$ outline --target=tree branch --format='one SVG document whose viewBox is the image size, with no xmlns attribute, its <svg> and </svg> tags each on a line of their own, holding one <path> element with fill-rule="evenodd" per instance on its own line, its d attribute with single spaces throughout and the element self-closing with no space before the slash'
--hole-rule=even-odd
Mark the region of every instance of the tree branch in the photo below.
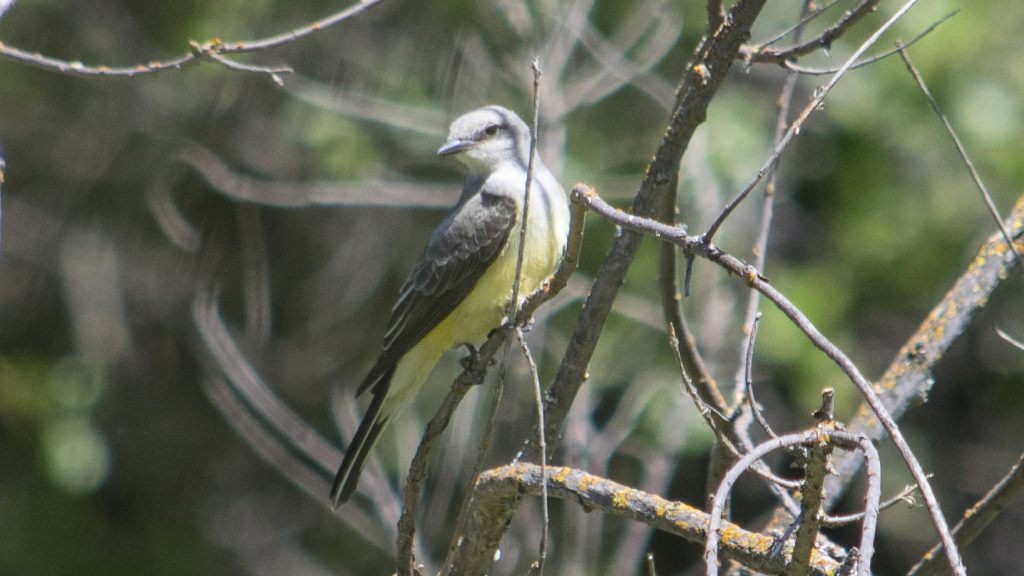
<svg viewBox="0 0 1024 576">
<path fill-rule="evenodd" d="M 190 50 L 182 55 L 168 60 L 154 61 L 125 66 L 87 65 L 77 61 L 68 61 L 30 52 L 0 43 L 0 57 L 46 70 L 68 75 L 94 78 L 111 77 L 132 77 L 179 69 L 205 61 L 216 62 L 230 69 L 247 72 L 267 74 L 280 84 L 279 74 L 292 72 L 289 67 L 266 67 L 247 65 L 228 59 L 224 55 L 261 51 L 291 43 L 359 15 L 385 0 L 360 0 L 359 2 L 330 16 L 296 29 L 264 39 L 245 41 L 223 42 L 219 38 L 203 42 L 189 41 Z"/>
<path fill-rule="evenodd" d="M 899 418 L 912 406 L 922 403 L 934 385 L 932 371 L 943 355 L 966 329 L 987 302 L 994 289 L 1001 284 L 1018 265 L 1001 232 L 992 234 L 975 255 L 967 269 L 904 344 L 879 380 L 873 386 L 886 409 L 893 418 Z M 838 475 L 830 478 L 826 486 L 827 506 L 833 506 L 841 497 L 853 474 L 859 467 L 859 461 L 841 456 L 836 458 L 835 465 Z M 886 431 L 865 402 L 847 427 L 851 430 L 864 432 L 870 439 L 880 440 Z M 1006 221 L 1006 228 L 1014 239 L 1018 251 L 1024 250 L 1024 195 L 1021 195 Z"/>
<path fill-rule="evenodd" d="M 963 517 L 952 530 L 958 547 L 966 547 L 999 515 L 1024 486 L 1024 455 L 1022 455 L 1005 476 L 980 500 L 965 512 Z M 941 545 L 936 543 L 908 573 L 907 576 L 936 576 L 941 573 L 943 567 L 940 561 Z"/>
<path fill-rule="evenodd" d="M 684 503 L 671 501 L 570 467 L 547 466 L 547 487 L 549 496 L 578 504 L 586 510 L 597 510 L 635 520 L 695 543 L 704 542 L 710 515 Z M 494 538 L 493 523 L 501 521 L 515 507 L 524 495 L 539 496 L 542 491 L 542 473 L 540 465 L 526 463 L 500 467 L 484 472 L 476 484 L 474 509 L 466 516 L 472 520 L 472 529 L 465 533 L 466 539 Z M 729 536 L 723 539 L 720 549 L 725 557 L 732 558 L 755 570 L 771 574 L 781 574 L 784 570 L 784 559 L 771 555 L 772 538 L 745 530 L 737 525 L 725 522 L 720 530 Z M 490 564 L 492 558 L 481 558 L 476 563 L 461 563 L 445 574 L 458 575 L 483 574 Z M 814 554 L 812 575 L 834 574 L 839 564 L 824 554 Z M 496 549 L 497 541 L 468 542 L 467 547 Z"/>
<path fill-rule="evenodd" d="M 690 236 L 682 229 L 616 210 L 594 194 L 584 197 L 589 207 L 606 219 L 623 227 L 653 235 L 676 243 L 685 249 L 686 253 L 700 256 L 745 279 L 750 287 L 759 291 L 796 325 L 814 346 L 826 354 L 847 376 L 860 392 L 869 408 L 877 420 L 889 434 L 920 488 L 936 530 L 946 546 L 946 553 L 953 571 L 959 576 L 965 573 L 959 554 L 954 545 L 946 523 L 927 477 L 891 415 L 887 411 L 878 395 L 856 366 L 843 352 L 824 336 L 799 309 L 760 275 L 755 268 L 705 242 L 705 236 Z"/>
<path fill-rule="evenodd" d="M 880 0 L 862 0 L 860 4 L 844 13 L 843 17 L 816 37 L 786 49 L 774 49 L 761 46 L 747 47 L 743 48 L 743 54 L 754 62 L 763 63 L 767 62 L 780 64 L 790 60 L 794 60 L 819 49 L 829 50 L 833 42 L 876 7 Z"/>
<path fill-rule="evenodd" d="M 879 460 L 873 446 L 864 436 L 851 434 L 820 425 L 811 430 L 787 435 L 766 441 L 742 457 L 726 473 L 712 500 L 712 511 L 707 525 L 704 556 L 706 572 L 709 576 L 718 574 L 718 553 L 733 536 L 728 525 L 722 527 L 722 513 L 732 487 L 741 474 L 770 452 L 796 445 L 812 446 L 831 443 L 847 449 L 853 448 L 863 450 L 873 474 L 868 475 L 869 484 L 866 496 L 866 515 L 862 526 L 861 549 L 866 551 L 866 557 L 862 557 L 858 575 L 865 576 L 870 575 L 870 558 L 876 523 L 881 482 Z M 816 573 L 826 556 L 812 550 L 807 565 L 808 573 Z M 791 563 L 785 561 L 785 556 L 795 553 L 790 545 L 783 549 L 783 554 L 771 553 L 772 558 L 783 562 L 782 569 L 791 568 Z M 804 515 L 815 513 L 804 509 Z"/>
</svg>

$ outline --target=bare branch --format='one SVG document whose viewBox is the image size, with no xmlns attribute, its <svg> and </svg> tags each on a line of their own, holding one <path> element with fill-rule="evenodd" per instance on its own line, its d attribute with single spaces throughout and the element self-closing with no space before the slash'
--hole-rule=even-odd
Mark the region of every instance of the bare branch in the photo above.
<svg viewBox="0 0 1024 576">
<path fill-rule="evenodd" d="M 822 525 L 831 528 L 838 528 L 855 522 L 859 522 L 863 520 L 865 516 L 865 511 L 836 516 L 825 514 L 822 519 Z M 915 504 L 912 494 L 918 490 L 917 485 L 907 485 L 900 492 L 879 504 L 879 511 L 885 510 L 895 505 L 901 501 L 911 506 Z"/>
<path fill-rule="evenodd" d="M 947 546 L 946 551 L 951 567 L 958 576 L 965 573 L 959 554 L 955 549 L 945 520 L 929 483 L 927 477 L 891 415 L 887 411 L 878 394 L 852 361 L 819 331 L 807 317 L 780 292 L 759 275 L 757 270 L 714 246 L 706 244 L 703 236 L 689 236 L 683 229 L 666 225 L 652 220 L 618 211 L 592 193 L 584 197 L 589 207 L 606 219 L 626 228 L 652 235 L 675 243 L 684 248 L 685 252 L 706 258 L 745 280 L 751 288 L 759 291 L 792 321 L 805 335 L 812 344 L 827 355 L 847 376 L 860 392 L 876 419 L 890 436 L 919 486 L 937 532 Z"/>
<path fill-rule="evenodd" d="M 819 87 L 812 98 L 773 149 L 767 160 L 754 177 L 723 209 L 721 213 L 709 227 L 704 236 L 706 242 L 710 242 L 720 227 L 732 212 L 777 163 L 782 152 L 812 113 L 819 108 L 825 98 L 861 55 L 871 46 L 919 0 L 909 0 L 866 40 L 852 54 L 826 85 Z M 877 2 L 879 0 L 865 0 L 864 4 Z"/>
<path fill-rule="evenodd" d="M 108 77 L 132 77 L 179 69 L 205 61 L 212 61 L 234 70 L 266 74 L 280 84 L 279 74 L 292 72 L 288 67 L 262 67 L 243 64 L 227 59 L 225 54 L 247 53 L 265 50 L 290 43 L 331 27 L 362 13 L 384 0 L 360 0 L 358 3 L 325 18 L 302 27 L 271 37 L 259 40 L 224 42 L 217 38 L 205 42 L 189 41 L 190 49 L 187 53 L 172 59 L 135 64 L 126 66 L 86 65 L 77 61 L 68 61 L 26 51 L 0 43 L 0 56 L 35 67 L 68 75 L 97 78 Z"/>
<path fill-rule="evenodd" d="M 738 371 L 735 381 L 733 405 L 737 408 L 741 405 L 744 389 L 749 390 L 751 386 L 750 377 L 754 336 L 759 313 L 760 294 L 756 291 L 749 291 L 742 330 L 751 336 L 742 342 L 740 353 L 742 372 Z M 778 164 L 769 170 L 765 187 L 758 233 L 752 251 L 755 268 L 764 272 L 766 268 L 768 246 L 774 212 L 774 205 L 778 174 Z M 788 73 L 784 81 L 776 105 L 776 119 L 773 140 L 773 145 L 778 146 L 785 134 L 789 123 L 789 116 L 798 76 L 794 73 Z M 810 0 L 805 0 L 801 9 L 801 19 L 795 30 L 795 40 L 798 44 L 802 38 L 804 21 L 809 17 Z M 756 405 L 751 403 L 751 407 L 757 416 Z M 829 6 L 825 6 L 814 14 L 819 14 Z M 763 429 L 766 423 L 761 423 Z"/>
<path fill-rule="evenodd" d="M 752 378 L 751 374 L 752 370 L 752 362 L 754 343 L 756 336 L 758 327 L 760 323 L 761 314 L 759 311 L 754 319 L 748 340 L 747 352 L 745 366 L 745 394 L 747 403 L 751 413 L 762 429 L 769 438 L 773 438 L 777 436 L 764 416 L 762 408 L 757 402 L 754 394 Z M 759 294 L 759 292 L 752 291 L 750 292 Z"/>
<path fill-rule="evenodd" d="M 798 42 L 796 46 L 780 50 L 756 46 L 744 49 L 744 56 L 755 62 L 764 62 L 781 63 L 789 60 L 793 60 L 820 49 L 830 50 L 832 43 L 861 19 L 873 10 L 880 0 L 862 0 L 860 4 L 844 13 L 842 18 L 815 38 L 802 43 Z"/>
<path fill-rule="evenodd" d="M 781 64 L 786 69 L 806 75 L 824 75 L 835 74 L 840 68 L 814 68 L 802 66 L 788 61 Z M 940 25 L 946 21 L 959 13 L 960 9 L 958 8 L 934 22 L 923 31 L 904 44 L 904 48 L 908 48 L 924 38 Z M 898 46 L 870 57 L 865 58 L 854 63 L 850 68 L 852 70 L 864 67 L 896 54 L 901 50 Z"/>
<path fill-rule="evenodd" d="M 547 466 L 541 466 L 542 479 L 542 523 L 538 559 L 531 569 L 531 573 L 543 574 L 544 567 L 547 554 L 549 523 Z M 537 428 L 543 431 L 544 423 L 543 394 L 537 366 L 524 339 L 522 329 L 517 326 L 515 332 L 517 342 L 528 363 L 535 397 L 538 421 Z M 539 438 L 539 446 L 542 462 L 547 462 L 548 454 L 544 438 L 542 434 Z"/>
<path fill-rule="evenodd" d="M 893 417 L 898 418 L 910 407 L 921 403 L 933 386 L 932 370 L 940 359 L 966 329 L 987 302 L 992 293 L 1018 265 L 1001 232 L 995 232 L 981 247 L 966 270 L 903 345 L 876 385 L 881 400 Z M 840 498 L 853 473 L 860 465 L 856 459 L 840 456 L 835 459 L 835 466 L 840 475 L 829 479 L 826 491 L 829 507 Z M 864 403 L 848 426 L 850 430 L 863 432 L 873 439 L 883 438 L 885 431 L 868 405 Z M 1018 251 L 1024 249 L 1024 195 L 1022 195 L 1006 220 L 1008 230 L 1015 241 Z"/>
<path fill-rule="evenodd" d="M 684 503 L 672 501 L 569 467 L 547 466 L 548 492 L 552 497 L 576 503 L 588 510 L 598 510 L 638 521 L 695 543 L 704 542 L 710 515 Z M 490 548 L 498 543 L 485 544 L 474 540 L 492 537 L 494 533 L 490 525 L 504 517 L 508 509 L 516 506 L 523 495 L 539 496 L 542 491 L 542 472 L 537 464 L 520 463 L 492 469 L 481 475 L 476 487 L 477 498 L 471 515 L 474 529 L 466 532 L 466 538 L 474 541 L 463 544 L 477 548 Z M 720 526 L 731 536 L 721 544 L 722 554 L 758 571 L 775 574 L 784 570 L 783 558 L 769 554 L 772 538 L 726 522 Z M 812 574 L 819 575 L 834 573 L 839 564 L 824 554 L 815 554 Z M 453 567 L 451 574 L 483 574 L 491 560 L 488 556 L 475 563 L 464 563 Z"/>
<path fill-rule="evenodd" d="M 1008 334 L 1002 330 L 997 328 L 996 331 L 999 336 L 1005 341 L 1009 343 L 1020 350 L 1024 351 L 1024 343 L 1012 337 Z M 0 171 L 2 171 L 2 166 L 0 166 Z"/>
<path fill-rule="evenodd" d="M 794 34 L 794 43 L 798 45 L 802 42 L 802 32 L 806 26 L 808 24 L 840 3 L 840 0 L 833 0 L 823 5 L 812 2 L 804 2 L 799 20 L 795 23 L 763 41 L 755 44 L 763 49 L 768 46 L 774 45 L 790 34 Z"/>
<path fill-rule="evenodd" d="M 770 452 L 792 446 L 802 445 L 810 447 L 831 444 L 848 449 L 860 449 L 868 462 L 869 468 L 865 515 L 862 527 L 859 576 L 870 575 L 870 564 L 878 511 L 878 501 L 881 487 L 880 464 L 877 453 L 870 441 L 864 436 L 833 429 L 826 425 L 820 425 L 814 429 L 805 432 L 790 434 L 766 441 L 744 456 L 726 473 L 712 500 L 712 508 L 706 534 L 704 558 L 707 575 L 718 576 L 719 532 L 728 533 L 728 528 L 721 528 L 724 506 L 732 487 L 741 474 Z M 812 548 L 807 567 L 811 572 L 800 572 L 812 574 L 823 557 Z M 782 550 L 795 561 L 795 551 L 792 546 Z M 815 515 L 816 511 L 805 509 L 803 515 Z M 787 568 L 793 570 L 792 564 L 787 563 Z M 776 559 L 782 555 L 773 555 Z"/>
<path fill-rule="evenodd" d="M 1019 265 L 1023 257 L 1014 247 L 1012 237 L 1003 222 L 1002 217 L 991 196 L 950 122 L 941 109 L 925 83 L 920 73 L 913 64 L 905 48 L 901 43 L 897 43 L 899 54 L 905 65 L 933 110 L 940 120 L 953 141 L 960 156 L 966 166 L 988 209 L 1011 251 L 1017 256 Z"/>
<path fill-rule="evenodd" d="M 764 4 L 764 0 L 740 0 L 733 7 L 727 21 L 714 36 L 706 38 L 695 50 L 694 58 L 686 69 L 672 117 L 662 143 L 645 173 L 645 177 L 633 204 L 633 213 L 650 215 L 664 195 L 668 194 L 678 172 L 680 159 L 697 127 L 705 118 L 708 103 L 721 84 L 751 26 Z M 584 374 L 615 296 L 640 244 L 642 235 L 627 231 L 617 236 L 596 278 L 554 382 L 549 388 L 546 399 L 547 429 L 543 432 L 549 440 L 556 438 L 575 395 L 585 379 Z M 478 551 L 490 557 L 490 552 Z"/>
<path fill-rule="evenodd" d="M 833 447 L 828 441 L 819 441 L 806 446 L 804 469 L 804 481 L 800 492 L 801 500 L 800 506 L 801 512 L 800 521 L 795 534 L 791 561 L 787 569 L 787 576 L 804 576 L 809 572 L 811 555 L 821 527 L 823 489 L 828 463 Z M 832 394 L 828 394 L 829 400 L 822 404 L 831 404 Z"/>
<path fill-rule="evenodd" d="M 528 227 L 530 203 L 537 145 L 539 120 L 539 90 L 540 78 L 542 73 L 539 64 L 539 60 L 535 58 L 532 63 L 533 79 L 532 127 L 530 136 L 529 155 L 528 159 L 521 222 L 519 229 L 519 236 L 518 249 L 512 288 L 512 296 L 508 316 L 510 322 L 514 327 L 520 321 L 519 294 Z"/>
<path fill-rule="evenodd" d="M 958 547 L 964 548 L 971 544 L 976 538 L 1006 507 L 1024 486 L 1024 453 L 1006 475 L 974 505 L 965 511 L 964 516 L 952 530 Z M 943 567 L 940 562 L 941 545 L 937 544 L 927 552 L 919 562 L 908 572 L 908 576 L 936 576 L 941 573 Z"/>
</svg>

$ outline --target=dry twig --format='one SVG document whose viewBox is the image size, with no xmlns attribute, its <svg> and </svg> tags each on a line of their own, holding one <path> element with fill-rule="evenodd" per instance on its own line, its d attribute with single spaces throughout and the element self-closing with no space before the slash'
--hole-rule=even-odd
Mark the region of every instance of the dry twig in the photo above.
<svg viewBox="0 0 1024 576">
<path fill-rule="evenodd" d="M 299 28 L 267 38 L 255 40 L 225 42 L 219 39 L 214 39 L 203 42 L 189 41 L 189 52 L 174 58 L 125 66 L 87 65 L 77 61 L 67 61 L 23 50 L 0 43 L 0 56 L 15 61 L 42 69 L 69 75 L 97 78 L 106 77 L 132 77 L 179 69 L 205 61 L 214 61 L 232 70 L 269 75 L 278 85 L 282 83 L 279 74 L 290 73 L 291 69 L 287 67 L 268 67 L 249 65 L 229 59 L 226 55 L 263 51 L 294 42 L 359 15 L 384 0 L 361 0 L 357 3 L 322 19 Z"/>
</svg>

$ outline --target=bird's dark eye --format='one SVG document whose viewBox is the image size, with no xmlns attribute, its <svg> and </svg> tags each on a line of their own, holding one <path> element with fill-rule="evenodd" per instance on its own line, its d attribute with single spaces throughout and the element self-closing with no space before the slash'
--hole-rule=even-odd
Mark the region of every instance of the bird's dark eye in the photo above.
<svg viewBox="0 0 1024 576">
<path fill-rule="evenodd" d="M 494 136 L 499 131 L 501 127 L 493 124 L 488 126 L 485 129 L 485 133 L 489 136 Z"/>
</svg>

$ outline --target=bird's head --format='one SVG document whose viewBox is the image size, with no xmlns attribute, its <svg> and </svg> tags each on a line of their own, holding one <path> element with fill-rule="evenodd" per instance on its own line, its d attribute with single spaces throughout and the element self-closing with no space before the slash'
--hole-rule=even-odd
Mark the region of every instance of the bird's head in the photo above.
<svg viewBox="0 0 1024 576">
<path fill-rule="evenodd" d="M 516 162 L 526 167 L 529 155 L 530 133 L 528 126 L 513 112 L 500 106 L 492 105 L 472 111 L 458 118 L 451 124 L 447 141 L 438 151 L 438 155 L 451 157 L 473 172 L 487 173 L 507 162 Z"/>
</svg>

